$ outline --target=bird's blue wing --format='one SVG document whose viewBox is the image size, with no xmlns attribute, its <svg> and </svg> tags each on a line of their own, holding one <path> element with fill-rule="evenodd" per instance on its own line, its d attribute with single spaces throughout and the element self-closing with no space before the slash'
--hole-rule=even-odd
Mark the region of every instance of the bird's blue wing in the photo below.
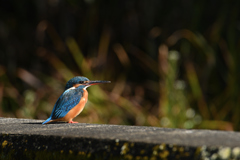
<svg viewBox="0 0 240 160">
<path fill-rule="evenodd" d="M 74 107 L 78 104 L 83 94 L 82 92 L 76 89 L 68 89 L 70 90 L 66 90 L 59 98 L 56 103 L 52 112 L 51 117 L 50 115 L 51 120 L 55 119 L 62 118 Z"/>
</svg>

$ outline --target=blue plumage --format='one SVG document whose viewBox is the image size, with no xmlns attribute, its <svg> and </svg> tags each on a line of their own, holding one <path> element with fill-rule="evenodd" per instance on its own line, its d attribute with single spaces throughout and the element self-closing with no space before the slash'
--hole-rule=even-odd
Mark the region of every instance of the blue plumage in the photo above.
<svg viewBox="0 0 240 160">
<path fill-rule="evenodd" d="M 85 77 L 79 76 L 77 76 L 73 78 L 68 81 L 65 87 L 65 91 L 66 90 L 72 87 L 73 87 L 74 84 L 79 84 L 80 82 L 89 81 L 89 79 Z"/>
<path fill-rule="evenodd" d="M 41 124 L 45 124 L 52 121 L 62 121 L 60 120 L 68 121 L 68 123 L 76 123 L 78 122 L 73 122 L 72 119 L 79 114 L 82 110 L 84 106 L 87 101 L 88 94 L 86 90 L 85 89 L 89 86 L 102 83 L 110 83 L 110 81 L 98 81 L 100 80 L 94 81 L 90 81 L 87 77 L 78 76 L 69 80 L 66 85 L 64 93 L 60 96 L 55 104 L 52 112 L 49 118 Z M 82 97 L 84 94 L 84 99 L 82 103 L 79 103 Z M 68 111 L 73 110 L 70 112 Z M 73 107 L 77 106 L 76 107 L 76 108 Z"/>
<path fill-rule="evenodd" d="M 45 124 L 49 122 L 50 120 L 51 122 L 51 117 L 50 117 L 41 124 Z"/>
<path fill-rule="evenodd" d="M 52 112 L 50 117 L 45 121 L 41 124 L 45 124 L 52 120 L 62 118 L 74 107 L 78 104 L 81 99 L 83 95 L 83 88 L 87 86 L 85 85 L 81 85 L 76 88 L 72 88 L 73 86 L 73 85 L 77 84 L 81 81 L 90 81 L 85 77 L 83 77 L 77 76 L 68 81 L 66 85 L 64 93 L 60 96 L 55 104 Z"/>
</svg>

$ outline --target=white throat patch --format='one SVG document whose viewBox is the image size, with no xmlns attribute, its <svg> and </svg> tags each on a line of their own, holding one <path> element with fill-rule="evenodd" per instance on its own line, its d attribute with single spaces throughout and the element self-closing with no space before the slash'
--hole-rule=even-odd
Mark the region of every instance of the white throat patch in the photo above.
<svg viewBox="0 0 240 160">
<path fill-rule="evenodd" d="M 84 89 L 86 89 L 90 86 L 85 86 Z"/>
<path fill-rule="evenodd" d="M 74 87 L 72 87 L 66 90 L 68 91 L 69 90 L 73 90 L 77 88 L 73 86 Z M 86 86 L 82 89 L 87 89 L 90 85 Z"/>
<path fill-rule="evenodd" d="M 69 88 L 68 90 L 75 89 L 77 88 L 73 86 L 74 87 Z"/>
</svg>

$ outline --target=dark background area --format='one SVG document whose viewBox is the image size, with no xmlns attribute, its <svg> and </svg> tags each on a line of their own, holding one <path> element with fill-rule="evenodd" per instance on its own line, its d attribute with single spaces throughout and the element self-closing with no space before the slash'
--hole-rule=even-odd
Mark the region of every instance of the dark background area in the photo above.
<svg viewBox="0 0 240 160">
<path fill-rule="evenodd" d="M 0 116 L 24 118 L 45 119 L 49 116 L 56 101 L 63 91 L 66 83 L 70 78 L 80 75 L 85 76 L 91 79 L 112 80 L 111 84 L 89 87 L 89 100 L 83 112 L 75 120 L 80 122 L 137 125 L 146 125 L 166 127 L 189 128 L 202 128 L 226 130 L 240 130 L 240 120 L 240 66 L 239 62 L 240 40 L 240 22 L 239 11 L 240 5 L 238 0 L 227 1 L 223 0 L 198 0 L 194 1 L 188 0 L 173 1 L 157 0 L 129 0 L 125 1 L 119 0 L 112 1 L 108 0 L 31 0 L 13 1 L 0 0 Z"/>
</svg>

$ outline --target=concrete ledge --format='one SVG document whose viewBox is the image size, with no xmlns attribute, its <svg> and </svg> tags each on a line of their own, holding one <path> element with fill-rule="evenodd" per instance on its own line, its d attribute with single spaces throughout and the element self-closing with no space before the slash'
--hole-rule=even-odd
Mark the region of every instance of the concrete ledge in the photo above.
<svg viewBox="0 0 240 160">
<path fill-rule="evenodd" d="M 19 119 L 9 118 L 0 118 L 0 159 L 74 159 L 78 158 L 87 159 L 154 159 L 190 159 L 188 160 L 209 158 L 210 159 L 240 159 L 240 133 L 236 132 L 201 130 L 169 129 L 154 127 L 132 126 L 111 125 L 87 124 L 80 123 L 76 124 L 61 123 L 42 125 L 42 120 Z"/>
</svg>

